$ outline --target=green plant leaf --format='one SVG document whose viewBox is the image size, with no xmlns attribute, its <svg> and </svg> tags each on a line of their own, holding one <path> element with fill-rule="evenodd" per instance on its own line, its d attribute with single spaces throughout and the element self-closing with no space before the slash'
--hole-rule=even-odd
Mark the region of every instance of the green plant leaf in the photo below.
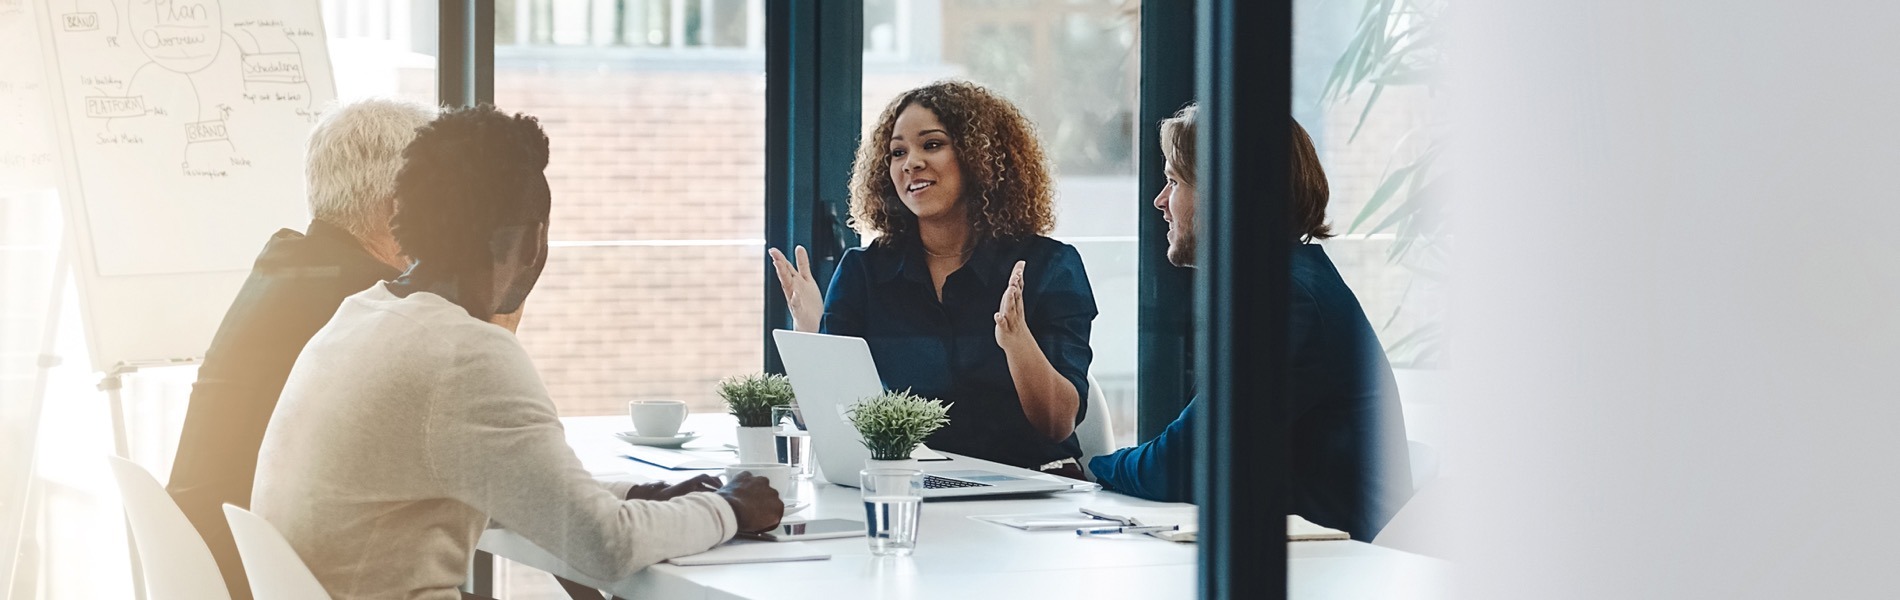
<svg viewBox="0 0 1900 600">
<path fill-rule="evenodd" d="M 762 373 L 723 378 L 717 385 L 716 391 L 725 402 L 729 412 L 737 418 L 741 427 L 759 427 L 771 425 L 771 407 L 796 403 L 796 399 L 789 379 L 783 375 Z"/>
<path fill-rule="evenodd" d="M 1415 195 L 1408 193 L 1403 200 L 1395 205 L 1385 218 L 1371 228 L 1367 233 L 1372 234 L 1378 233 L 1389 228 L 1402 221 L 1408 219 L 1419 212 L 1422 207 L 1427 203 Z M 1419 179 L 1417 176 L 1411 179 Z"/>
<path fill-rule="evenodd" d="M 1423 84 L 1436 79 L 1438 75 L 1435 69 L 1415 67 L 1405 67 L 1392 69 L 1370 80 L 1377 84 L 1398 86 Z"/>
<path fill-rule="evenodd" d="M 1359 116 L 1356 124 L 1348 139 L 1348 144 L 1352 143 L 1363 128 L 1373 108 L 1382 94 L 1386 86 L 1383 84 L 1375 83 L 1373 89 L 1366 103 Z"/>
<path fill-rule="evenodd" d="M 1374 57 L 1394 8 L 1393 0 L 1367 0 L 1356 23 L 1354 36 L 1349 40 L 1347 48 L 1336 62 L 1326 87 L 1326 97 L 1336 100 L 1351 96 L 1364 80 L 1364 75 L 1377 61 Z"/>
<path fill-rule="evenodd" d="M 1415 165 L 1407 165 L 1396 170 L 1389 174 L 1367 201 L 1353 221 L 1348 227 L 1348 232 L 1356 232 L 1359 226 L 1379 210 L 1399 189 L 1415 168 Z"/>
<path fill-rule="evenodd" d="M 1417 356 L 1419 349 L 1434 345 L 1441 337 L 1442 329 L 1439 324 L 1427 322 L 1422 324 L 1398 340 L 1393 342 L 1386 347 L 1386 351 L 1389 356 L 1404 356 L 1408 354 L 1412 354 L 1412 360 L 1403 362 L 1416 363 Z"/>
<path fill-rule="evenodd" d="M 1406 303 L 1405 300 L 1410 297 L 1413 287 L 1414 281 L 1407 280 L 1405 287 L 1400 296 L 1400 300 L 1394 304 L 1393 308 L 1389 316 L 1379 328 L 1382 331 L 1390 328 L 1402 313 L 1402 310 Z"/>
<path fill-rule="evenodd" d="M 860 435 L 860 442 L 872 452 L 872 458 L 878 460 L 897 460 L 908 458 L 911 451 L 933 432 L 948 424 L 948 405 L 938 400 L 922 398 L 906 390 L 889 392 L 860 400 L 847 409 L 847 418 Z"/>
</svg>

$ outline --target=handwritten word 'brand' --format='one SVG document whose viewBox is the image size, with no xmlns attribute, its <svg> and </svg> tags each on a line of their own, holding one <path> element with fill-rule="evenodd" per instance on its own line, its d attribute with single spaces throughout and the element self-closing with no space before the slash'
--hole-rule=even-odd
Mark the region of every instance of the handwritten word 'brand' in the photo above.
<svg viewBox="0 0 1900 600">
<path fill-rule="evenodd" d="M 185 127 L 188 142 L 192 143 L 224 140 L 228 139 L 227 127 L 225 121 L 202 121 L 200 122 L 188 123 Z"/>
<path fill-rule="evenodd" d="M 73 32 L 84 31 L 92 31 L 98 29 L 98 20 L 97 13 L 69 13 L 62 16 L 65 31 Z"/>
</svg>

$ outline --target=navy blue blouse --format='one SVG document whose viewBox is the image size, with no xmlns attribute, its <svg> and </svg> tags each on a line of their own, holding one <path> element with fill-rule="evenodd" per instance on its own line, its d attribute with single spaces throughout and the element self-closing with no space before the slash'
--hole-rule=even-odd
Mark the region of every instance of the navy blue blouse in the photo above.
<svg viewBox="0 0 1900 600">
<path fill-rule="evenodd" d="M 1083 419 L 1088 391 L 1086 377 L 1091 361 L 1090 328 L 1097 309 L 1079 253 L 1069 245 L 1041 236 L 1012 240 L 991 240 L 978 244 L 963 267 L 946 277 L 941 302 L 936 296 L 923 250 L 914 236 L 846 251 L 827 290 L 821 332 L 865 338 L 885 387 L 951 403 L 949 424 L 925 440 L 932 448 L 1031 469 L 1050 462 L 1082 456 L 1076 438 L 1053 442 L 1031 424 L 1023 411 L 1003 350 L 995 343 L 994 318 L 1016 261 L 1025 261 L 1024 308 L 1029 328 L 1050 364 L 1078 390 L 1077 423 Z"/>
<path fill-rule="evenodd" d="M 1290 268 L 1292 281 L 1289 311 L 1289 380 L 1285 383 L 1289 470 L 1285 490 L 1285 508 L 1318 524 L 1347 531 L 1354 539 L 1370 542 L 1413 493 L 1402 409 L 1392 371 L 1381 345 L 1360 304 L 1319 244 L 1302 244 L 1293 249 Z M 1142 498 L 1179 502 L 1193 501 L 1193 460 L 1199 399 L 1191 401 L 1174 423 L 1151 441 L 1089 460 L 1090 471 L 1106 488 Z"/>
</svg>

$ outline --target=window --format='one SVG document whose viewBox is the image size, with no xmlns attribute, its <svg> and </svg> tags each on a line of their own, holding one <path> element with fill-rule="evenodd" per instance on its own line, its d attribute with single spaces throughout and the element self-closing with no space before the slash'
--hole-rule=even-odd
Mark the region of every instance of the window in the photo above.
<svg viewBox="0 0 1900 600">
<path fill-rule="evenodd" d="M 1362 304 L 1396 369 L 1425 369 L 1445 366 L 1447 346 L 1442 329 L 1447 297 L 1445 276 L 1450 238 L 1442 232 L 1443 199 L 1433 195 L 1439 165 L 1435 160 L 1445 138 L 1444 116 L 1436 112 L 1434 69 L 1442 63 L 1442 47 L 1442 2 L 1424 1 L 1361 21 L 1361 5 L 1303 0 L 1295 4 L 1294 117 L 1310 132 L 1328 176 L 1331 193 L 1327 216 L 1337 237 L 1322 244 Z M 1333 81 L 1335 65 L 1350 51 L 1355 36 L 1381 41 L 1401 35 L 1426 42 L 1400 44 L 1363 78 Z M 1381 81 L 1388 82 L 1376 95 L 1372 93 Z"/>
<path fill-rule="evenodd" d="M 890 100 L 902 91 L 946 77 L 966 79 L 989 87 L 1015 103 L 1036 126 L 1053 168 L 1057 186 L 1057 222 L 1052 237 L 1075 246 L 1082 255 L 1100 312 L 1092 328 L 1093 372 L 1109 401 L 1119 443 L 1133 444 L 1136 358 L 1136 222 L 1152 216 L 1145 200 L 1137 199 L 1134 121 L 1138 106 L 1138 10 L 1119 0 L 952 0 L 903 2 L 888 0 L 866 3 L 863 124 L 869 128 Z"/>
<path fill-rule="evenodd" d="M 520 334 L 563 416 L 625 414 L 627 401 L 638 398 L 684 399 L 695 412 L 721 410 L 712 389 L 721 377 L 758 371 L 763 363 L 761 293 L 764 274 L 764 107 L 763 3 L 757 0 L 589 2 L 585 0 L 519 0 L 497 4 L 497 14 L 513 14 L 512 24 L 498 20 L 494 103 L 504 110 L 536 115 L 551 139 L 552 157 L 547 173 L 554 196 L 549 265 L 526 306 Z"/>
<path fill-rule="evenodd" d="M 339 101 L 375 96 L 394 96 L 434 105 L 436 100 L 436 15 L 433 5 L 393 0 L 325 0 L 322 5 L 331 60 Z"/>
<path fill-rule="evenodd" d="M 496 45 L 505 48 L 588 47 L 699 52 L 760 52 L 763 45 L 763 0 L 501 0 L 496 3 Z"/>
</svg>

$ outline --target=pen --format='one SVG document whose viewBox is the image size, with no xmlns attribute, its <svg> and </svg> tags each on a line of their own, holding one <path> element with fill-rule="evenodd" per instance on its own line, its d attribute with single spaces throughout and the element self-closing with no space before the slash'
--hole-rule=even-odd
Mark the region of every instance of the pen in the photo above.
<svg viewBox="0 0 1900 600">
<path fill-rule="evenodd" d="M 1158 525 L 1154 526 L 1130 526 L 1094 529 L 1078 529 L 1076 532 L 1078 536 L 1085 536 L 1104 535 L 1120 533 L 1133 534 L 1143 534 L 1164 531 L 1178 530 L 1179 525 L 1171 525 L 1163 526 Z"/>
<path fill-rule="evenodd" d="M 1132 518 L 1109 514 L 1083 507 L 1078 510 L 1082 513 L 1094 518 L 1117 522 L 1125 526 L 1136 526 L 1140 525 L 1139 520 Z"/>
</svg>

